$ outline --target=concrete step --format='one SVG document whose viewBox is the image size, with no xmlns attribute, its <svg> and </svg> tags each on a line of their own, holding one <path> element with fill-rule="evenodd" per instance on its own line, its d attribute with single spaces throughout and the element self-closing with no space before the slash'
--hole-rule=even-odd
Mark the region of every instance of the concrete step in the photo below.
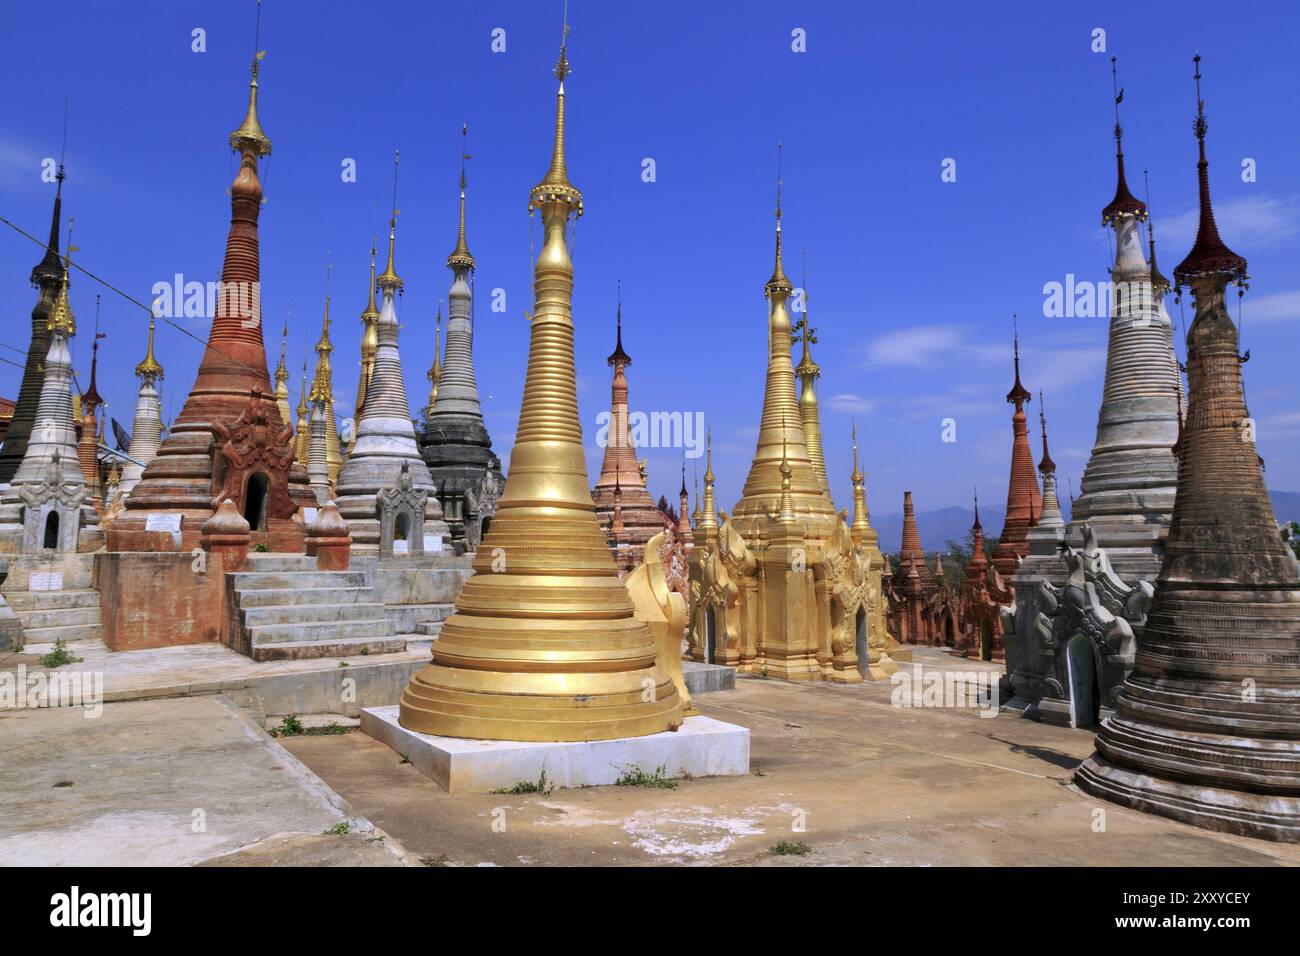
<svg viewBox="0 0 1300 956">
<path fill-rule="evenodd" d="M 444 620 L 420 622 L 416 627 L 416 633 L 422 636 L 435 638 L 440 634 L 445 622 Z"/>
<path fill-rule="evenodd" d="M 328 642 L 356 639 L 379 639 L 391 636 L 392 632 L 386 617 L 375 619 L 305 623 L 288 623 L 253 626 L 246 628 L 253 646 L 287 643 Z"/>
<path fill-rule="evenodd" d="M 22 591 L 4 594 L 6 599 L 12 609 L 17 613 L 27 611 L 99 607 L 100 597 L 99 592 L 92 589 L 75 589 L 55 591 Z"/>
<path fill-rule="evenodd" d="M 446 620 L 454 609 L 454 605 L 447 603 L 421 603 L 417 604 L 384 604 L 385 614 L 393 625 L 394 633 L 415 633 L 421 623 Z"/>
<path fill-rule="evenodd" d="M 253 590 L 287 588 L 297 589 L 347 587 L 362 587 L 366 584 L 365 575 L 359 572 L 343 571 L 332 572 L 326 571 L 278 571 L 262 572 L 233 572 L 235 590 Z"/>
<path fill-rule="evenodd" d="M 41 627 L 28 629 L 24 627 L 24 641 L 27 646 L 46 643 L 52 644 L 61 639 L 70 646 L 80 642 L 90 642 L 102 644 L 102 629 L 100 623 Z"/>
<path fill-rule="evenodd" d="M 334 604 L 328 603 L 252 607 L 240 609 L 245 627 L 252 627 L 265 625 L 355 621 L 384 619 L 384 605 L 375 602 Z"/>
<path fill-rule="evenodd" d="M 373 588 L 357 587 L 301 588 L 274 588 L 243 590 L 237 593 L 240 609 L 247 609 L 277 606 L 309 606 L 319 604 L 339 605 L 354 603 L 368 603 L 374 601 Z"/>
<path fill-rule="evenodd" d="M 17 613 L 26 634 L 35 629 L 63 626 L 96 625 L 101 624 L 100 607 L 96 604 L 92 606 L 63 609 L 24 611 Z"/>
<path fill-rule="evenodd" d="M 405 638 L 400 636 L 380 639 L 366 638 L 346 638 L 328 641 L 310 641 L 288 642 L 253 646 L 251 656 L 254 661 L 264 661 L 304 659 L 327 657 L 354 657 L 360 655 L 377 655 L 403 652 L 406 648 Z"/>
<path fill-rule="evenodd" d="M 316 560 L 313 556 L 250 552 L 248 556 L 249 567 L 256 572 L 305 572 L 317 570 Z"/>
</svg>

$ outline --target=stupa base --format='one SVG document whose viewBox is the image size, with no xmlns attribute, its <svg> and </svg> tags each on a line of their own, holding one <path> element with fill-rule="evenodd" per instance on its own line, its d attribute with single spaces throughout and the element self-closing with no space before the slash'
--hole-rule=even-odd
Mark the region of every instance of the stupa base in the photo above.
<svg viewBox="0 0 1300 956">
<path fill-rule="evenodd" d="M 1159 777 L 1118 766 L 1095 754 L 1076 769 L 1074 782 L 1085 793 L 1144 812 L 1159 815 L 1207 829 L 1279 842 L 1300 843 L 1300 796 L 1257 794 Z"/>
<path fill-rule="evenodd" d="M 585 742 L 534 742 L 478 740 L 427 735 L 406 729 L 398 721 L 398 705 L 363 709 L 360 730 L 394 750 L 449 793 L 507 790 L 521 783 L 538 784 L 545 773 L 545 784 L 563 788 L 614 784 L 629 771 L 640 770 L 652 775 L 660 773 L 666 778 L 741 775 L 749 773 L 749 729 L 703 716 L 688 717 L 676 731 L 634 737 Z"/>
</svg>

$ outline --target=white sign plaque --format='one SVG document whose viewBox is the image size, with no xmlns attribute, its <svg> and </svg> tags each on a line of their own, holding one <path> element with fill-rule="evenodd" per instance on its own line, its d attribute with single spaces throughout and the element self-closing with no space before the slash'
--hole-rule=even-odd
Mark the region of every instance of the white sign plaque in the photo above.
<svg viewBox="0 0 1300 956">
<path fill-rule="evenodd" d="M 181 525 L 182 515 L 178 513 L 148 513 L 146 517 L 146 531 L 151 531 L 176 533 L 181 531 Z"/>
</svg>

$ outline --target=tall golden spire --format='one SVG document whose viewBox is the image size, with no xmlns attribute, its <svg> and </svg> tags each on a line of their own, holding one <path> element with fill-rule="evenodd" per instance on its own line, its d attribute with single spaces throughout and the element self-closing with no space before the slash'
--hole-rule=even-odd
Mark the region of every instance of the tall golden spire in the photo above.
<svg viewBox="0 0 1300 956">
<path fill-rule="evenodd" d="M 69 277 L 71 270 L 71 253 L 76 250 L 72 243 L 73 222 L 70 218 L 68 228 L 68 248 L 64 260 L 64 265 L 57 297 L 47 319 L 47 330 L 51 332 L 61 332 L 66 338 L 76 335 L 76 321 L 68 296 Z"/>
<path fill-rule="evenodd" d="M 289 404 L 288 375 L 286 364 L 287 332 L 287 320 L 282 327 L 282 337 L 280 357 L 274 375 L 274 394 L 280 415 L 284 424 L 291 427 L 294 422 L 292 410 Z"/>
<path fill-rule="evenodd" d="M 399 213 L 396 203 L 397 199 L 397 180 L 400 155 L 400 150 L 395 150 L 394 159 L 393 198 L 393 207 L 390 222 L 390 232 L 388 246 L 388 256 L 385 271 L 378 277 L 377 281 L 379 288 L 384 289 L 391 288 L 400 292 L 403 286 L 403 279 L 396 273 L 394 264 L 395 248 L 395 231 L 396 219 Z"/>
<path fill-rule="evenodd" d="M 372 246 L 370 252 L 370 276 L 367 306 L 361 315 L 363 331 L 360 349 L 360 371 L 355 406 L 355 417 L 360 417 L 378 349 L 378 323 L 381 315 L 376 306 L 375 298 L 376 278 L 376 241 L 372 236 Z"/>
<path fill-rule="evenodd" d="M 826 467 L 824 450 L 820 426 L 819 410 L 814 383 L 821 373 L 821 369 L 811 356 L 810 345 L 816 341 L 815 330 L 810 324 L 809 311 L 809 295 L 805 264 L 803 279 L 803 298 L 804 312 L 796 326 L 801 332 L 802 346 L 802 359 L 794 371 L 800 379 L 801 387 L 798 401 L 800 417 L 810 460 L 825 492 L 829 495 L 829 483 Z"/>
<path fill-rule="evenodd" d="M 271 155 L 271 142 L 261 128 L 257 112 L 258 75 L 260 71 L 260 63 L 265 55 L 265 51 L 257 51 L 252 61 L 248 110 L 241 126 L 230 134 L 230 146 L 235 149 L 240 149 L 244 143 L 249 144 L 259 156 Z"/>
<path fill-rule="evenodd" d="M 853 516 L 851 528 L 855 531 L 863 531 L 870 530 L 865 491 L 865 476 L 860 469 L 856 436 L 856 422 L 852 421 L 853 470 L 851 476 L 854 504 Z"/>
<path fill-rule="evenodd" d="M 436 402 L 441 373 L 440 351 L 441 337 L 441 323 L 442 319 L 441 308 L 441 299 L 439 302 L 436 317 L 435 352 L 433 362 L 426 376 L 430 383 L 430 389 L 427 408 L 430 413 L 434 407 Z"/>
<path fill-rule="evenodd" d="M 342 454 L 338 435 L 333 393 L 331 356 L 333 348 L 329 333 L 331 296 L 329 291 L 332 268 L 331 263 L 327 268 L 326 289 L 321 336 L 315 347 L 317 358 L 312 384 L 308 398 L 311 402 L 321 404 L 325 420 L 326 456 L 330 484 L 334 485 L 342 465 Z"/>
<path fill-rule="evenodd" d="M 782 490 L 780 463 L 783 457 L 791 471 L 791 497 L 795 514 L 802 520 L 813 522 L 806 528 L 812 539 L 828 538 L 834 526 L 835 514 L 821 474 L 813 465 L 796 390 L 795 369 L 791 358 L 792 328 L 787 302 L 793 288 L 783 269 L 781 223 L 782 219 L 780 157 L 778 152 L 776 223 L 776 254 L 773 274 L 764 287 L 768 302 L 768 359 L 763 408 L 758 441 L 742 495 L 733 512 L 738 532 L 755 541 L 762 525 L 779 509 Z"/>
<path fill-rule="evenodd" d="M 295 455 L 296 462 L 305 468 L 309 449 L 310 427 L 308 413 L 308 400 L 307 361 L 304 354 L 301 379 L 300 401 L 296 409 L 296 417 L 294 441 Z"/>
<path fill-rule="evenodd" d="M 696 524 L 697 528 L 705 529 L 718 527 L 716 504 L 714 494 L 715 477 L 711 463 L 711 424 L 706 431 L 706 471 L 704 477 L 704 494 L 702 511 L 697 518 Z"/>
<path fill-rule="evenodd" d="M 633 605 L 598 522 L 589 490 L 576 393 L 572 308 L 573 269 L 566 240 L 568 222 L 581 213 L 581 194 L 568 180 L 564 154 L 564 78 L 569 72 L 564 44 L 555 73 L 560 81 L 554 150 L 548 175 L 530 193 L 530 208 L 542 214 L 545 241 L 536 263 L 529 357 L 520 416 L 507 479 L 495 516 L 477 553 L 474 570 L 435 643 L 432 662 L 415 675 L 402 695 L 399 719 L 404 727 L 423 733 L 484 739 L 539 740 L 598 740 L 651 734 L 671 729 L 682 721 L 682 703 L 670 675 L 656 664 L 659 647 L 647 626 L 634 618 Z"/>
</svg>

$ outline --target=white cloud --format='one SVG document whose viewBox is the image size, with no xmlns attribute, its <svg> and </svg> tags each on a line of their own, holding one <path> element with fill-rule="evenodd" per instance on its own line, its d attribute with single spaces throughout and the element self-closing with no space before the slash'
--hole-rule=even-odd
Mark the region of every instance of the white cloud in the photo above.
<svg viewBox="0 0 1300 956">
<path fill-rule="evenodd" d="M 835 411 L 845 413 L 853 413 L 863 415 L 869 415 L 877 405 L 876 401 L 851 393 L 841 393 L 830 397 L 827 401 L 830 408 Z"/>
<path fill-rule="evenodd" d="M 1300 197 L 1290 196 L 1278 198 L 1259 195 L 1214 202 L 1214 215 L 1220 233 L 1231 248 L 1237 250 L 1270 248 L 1286 244 L 1300 234 Z M 1156 219 L 1157 242 L 1161 249 L 1190 249 L 1194 241 L 1199 221 L 1199 207 L 1193 207 L 1172 217 Z"/>
<path fill-rule="evenodd" d="M 1247 322 L 1262 322 L 1266 323 L 1294 321 L 1300 318 L 1300 290 L 1269 294 L 1254 299 L 1248 295 L 1244 301 L 1245 318 Z"/>
</svg>

